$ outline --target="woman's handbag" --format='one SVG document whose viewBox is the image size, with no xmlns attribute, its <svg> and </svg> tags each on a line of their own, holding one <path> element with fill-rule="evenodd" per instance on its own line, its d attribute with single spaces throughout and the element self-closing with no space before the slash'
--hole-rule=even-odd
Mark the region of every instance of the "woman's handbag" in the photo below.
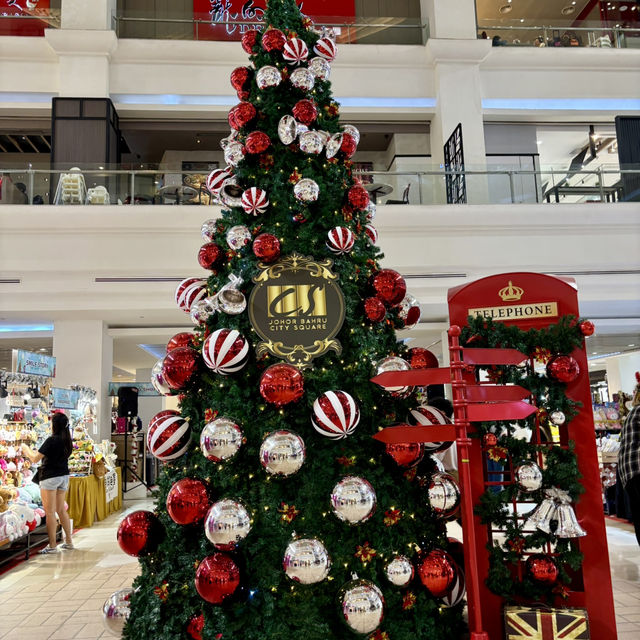
<svg viewBox="0 0 640 640">
<path fill-rule="evenodd" d="M 31 481 L 36 484 L 39 484 L 40 480 L 40 469 L 38 468 L 32 477 Z"/>
</svg>

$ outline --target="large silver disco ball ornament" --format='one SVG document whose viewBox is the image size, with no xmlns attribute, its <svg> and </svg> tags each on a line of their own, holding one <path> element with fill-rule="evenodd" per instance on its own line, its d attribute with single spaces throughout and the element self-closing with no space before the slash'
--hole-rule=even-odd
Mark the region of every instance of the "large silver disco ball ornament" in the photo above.
<svg viewBox="0 0 640 640">
<path fill-rule="evenodd" d="M 368 634 L 374 632 L 379 626 L 383 619 L 385 603 L 381 590 L 372 582 L 367 580 L 355 579 L 343 586 L 339 593 L 339 601 L 341 606 L 343 618 L 348 627 L 353 631 L 360 634 Z"/>
<path fill-rule="evenodd" d="M 306 455 L 305 445 L 303 439 L 297 434 L 290 431 L 280 430 L 271 433 L 264 440 L 260 448 L 259 454 L 261 465 L 269 474 L 279 476 L 290 476 L 298 472 L 304 463 Z"/>
<path fill-rule="evenodd" d="M 330 495 L 331 505 L 334 513 L 341 520 L 350 524 L 359 524 L 369 519 L 375 512 L 377 500 L 374 488 L 366 479 L 354 476 L 347 476 L 338 482 L 334 487 Z"/>
<path fill-rule="evenodd" d="M 307 203 L 317 201 L 319 196 L 319 185 L 313 180 L 305 178 L 299 181 L 294 188 L 294 195 L 299 201 Z"/>
<path fill-rule="evenodd" d="M 247 304 L 246 299 L 243 293 L 233 288 L 228 288 L 221 291 L 216 297 L 216 309 L 229 315 L 239 315 L 245 311 Z"/>
<path fill-rule="evenodd" d="M 103 606 L 103 620 L 106 630 L 112 635 L 116 637 L 121 637 L 126 622 L 130 614 L 130 598 L 133 593 L 133 589 L 127 588 L 115 592 L 106 600 Z"/>
<path fill-rule="evenodd" d="M 256 80 L 257 86 L 261 89 L 278 86 L 282 80 L 281 72 L 275 66 L 264 66 L 257 71 L 256 76 Z"/>
<path fill-rule="evenodd" d="M 518 488 L 525 493 L 530 493 L 538 490 L 542 487 L 543 481 L 543 475 L 539 466 L 533 462 L 526 462 L 519 465 L 515 470 L 515 478 Z"/>
<path fill-rule="evenodd" d="M 304 91 L 311 91 L 315 84 L 315 77 L 312 72 L 305 68 L 301 67 L 293 71 L 290 76 L 290 81 L 293 86 Z"/>
<path fill-rule="evenodd" d="M 249 243 L 252 237 L 251 231 L 244 225 L 235 225 L 228 230 L 226 234 L 226 241 L 228 245 L 232 250 L 237 251 L 241 249 Z"/>
<path fill-rule="evenodd" d="M 329 63 L 326 59 L 318 57 L 314 57 L 309 61 L 308 66 L 309 71 L 319 80 L 326 80 L 330 77 L 331 67 Z"/>
<path fill-rule="evenodd" d="M 454 478 L 450 475 L 446 473 L 435 473 L 431 478 L 428 490 L 428 497 L 429 503 L 437 518 L 444 519 L 452 517 L 456 512 L 460 505 L 460 490 Z"/>
<path fill-rule="evenodd" d="M 171 395 L 171 389 L 164 378 L 162 371 L 164 358 L 161 358 L 156 362 L 152 368 L 150 378 L 153 388 L 161 395 Z"/>
<path fill-rule="evenodd" d="M 286 574 L 291 580 L 304 584 L 314 584 L 322 581 L 328 576 L 331 565 L 331 560 L 324 544 L 315 538 L 294 540 L 287 545 L 283 559 L 283 567 Z"/>
<path fill-rule="evenodd" d="M 405 360 L 396 356 L 390 356 L 377 362 L 375 365 L 377 375 L 391 371 L 407 371 L 411 370 L 410 364 Z M 414 388 L 410 386 L 397 386 L 395 387 L 385 387 L 385 391 L 394 397 L 399 398 L 403 398 L 408 397 Z"/>
<path fill-rule="evenodd" d="M 300 149 L 305 153 L 313 155 L 317 155 L 320 154 L 323 148 L 323 140 L 321 135 L 317 131 L 309 130 L 301 134 L 299 140 Z"/>
<path fill-rule="evenodd" d="M 342 126 L 343 132 L 347 133 L 352 136 L 358 145 L 360 141 L 360 132 L 354 125 L 346 124 Z"/>
<path fill-rule="evenodd" d="M 210 297 L 199 301 L 193 304 L 190 311 L 190 317 L 192 322 L 196 325 L 204 324 L 211 316 L 215 314 L 215 308 L 214 303 Z"/>
<path fill-rule="evenodd" d="M 239 425 L 232 420 L 226 417 L 220 417 L 206 424 L 201 432 L 200 441 L 200 446 L 203 456 L 209 460 L 215 462 L 220 462 L 231 458 L 236 455 L 243 443 L 243 432 Z"/>
<path fill-rule="evenodd" d="M 205 533 L 210 542 L 218 549 L 228 551 L 233 550 L 249 533 L 251 529 L 251 519 L 245 507 L 241 502 L 230 499 L 223 499 L 213 504 L 207 514 L 205 521 Z"/>
<path fill-rule="evenodd" d="M 390 583 L 399 587 L 405 587 L 411 582 L 415 574 L 415 570 L 413 565 L 409 559 L 405 556 L 397 555 L 385 566 L 385 574 Z"/>
</svg>

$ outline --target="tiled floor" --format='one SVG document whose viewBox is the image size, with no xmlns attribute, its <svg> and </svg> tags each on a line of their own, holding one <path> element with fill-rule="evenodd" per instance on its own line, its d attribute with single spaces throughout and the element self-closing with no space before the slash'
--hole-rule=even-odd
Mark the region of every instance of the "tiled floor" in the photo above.
<svg viewBox="0 0 640 640">
<path fill-rule="evenodd" d="M 103 629 L 101 608 L 106 598 L 116 590 L 130 585 L 137 572 L 137 561 L 121 552 L 116 541 L 116 527 L 123 516 L 122 512 L 78 533 L 74 541 L 78 548 L 74 551 L 45 556 L 36 556 L 0 577 L 0 640 L 95 640 L 99 638 L 114 638 Z M 630 525 L 609 522 L 607 526 L 617 619 L 619 640 L 640 640 L 640 550 Z M 128 502 L 125 509 L 151 508 L 151 501 Z"/>
</svg>

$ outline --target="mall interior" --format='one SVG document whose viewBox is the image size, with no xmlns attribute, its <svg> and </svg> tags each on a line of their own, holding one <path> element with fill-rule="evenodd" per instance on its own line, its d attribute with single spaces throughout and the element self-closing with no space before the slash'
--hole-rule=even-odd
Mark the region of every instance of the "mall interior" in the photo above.
<svg viewBox="0 0 640 640">
<path fill-rule="evenodd" d="M 103 604 L 116 591 L 130 588 L 139 570 L 137 559 L 121 551 L 115 535 L 125 516 L 139 509 L 151 509 L 162 463 L 150 453 L 146 434 L 149 423 L 161 410 L 179 410 L 178 395 L 163 395 L 150 383 L 154 366 L 165 357 L 171 336 L 195 329 L 189 314 L 176 305 L 175 288 L 187 278 L 208 278 L 197 259 L 203 221 L 220 217 L 223 208 L 207 177 L 228 164 L 229 110 L 239 102 L 229 74 L 249 61 L 240 41 L 244 33 L 262 26 L 264 0 L 0 0 L 0 497 L 0 639 L 25 640 L 118 637 L 123 621 L 104 621 Z M 339 50 L 329 76 L 342 123 L 356 127 L 360 137 L 352 171 L 378 209 L 375 221 L 383 266 L 401 273 L 420 310 L 419 324 L 397 333 L 404 345 L 429 349 L 442 368 L 450 365 L 448 291 L 496 274 L 540 273 L 569 281 L 577 291 L 580 315 L 596 325 L 585 346 L 594 425 L 580 435 L 592 445 L 605 519 L 616 625 L 607 635 L 566 636 L 599 640 L 640 638 L 640 551 L 616 466 L 622 426 L 638 392 L 640 364 L 640 2 L 633 0 L 303 0 L 301 10 L 332 35 Z M 71 485 L 66 498 L 75 529 L 74 550 L 40 555 L 48 538 L 39 490 L 19 449 L 20 440 L 39 446 L 49 434 L 51 410 L 63 410 L 70 418 L 75 448 L 70 461 Z M 30 526 L 8 525 L 26 504 Z M 135 387 L 134 412 L 122 411 Z M 470 636 L 506 640 L 516 635 Z"/>
</svg>

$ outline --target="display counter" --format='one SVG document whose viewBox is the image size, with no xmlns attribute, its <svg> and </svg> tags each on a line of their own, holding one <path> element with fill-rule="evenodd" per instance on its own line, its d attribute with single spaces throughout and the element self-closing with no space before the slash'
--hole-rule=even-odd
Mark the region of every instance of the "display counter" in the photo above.
<svg viewBox="0 0 640 640">
<path fill-rule="evenodd" d="M 112 513 L 121 509 L 122 505 L 122 488 L 121 469 L 116 467 L 117 481 L 117 491 L 115 497 L 108 502 L 105 481 L 106 477 L 98 478 L 92 474 L 87 476 L 71 477 L 67 498 L 69 516 L 73 521 L 74 528 L 81 528 L 93 526 L 94 521 L 101 521 Z"/>
</svg>

